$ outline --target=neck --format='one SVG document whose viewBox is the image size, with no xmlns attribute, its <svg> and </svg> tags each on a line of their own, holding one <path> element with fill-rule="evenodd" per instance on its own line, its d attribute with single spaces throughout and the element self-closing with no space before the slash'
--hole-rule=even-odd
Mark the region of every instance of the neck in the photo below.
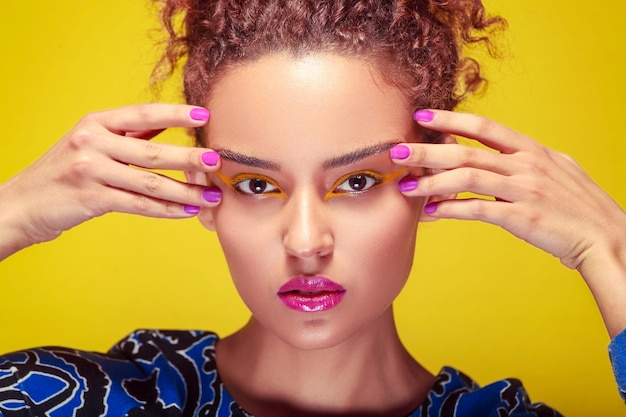
<svg viewBox="0 0 626 417">
<path fill-rule="evenodd" d="M 334 346 L 322 349 L 302 350 L 289 345 L 267 330 L 253 318 L 240 331 L 220 341 L 217 347 L 218 366 L 221 377 L 231 394 L 242 407 L 257 417 L 289 415 L 308 416 L 345 416 L 406 415 L 421 403 L 434 381 L 434 377 L 413 359 L 398 339 L 391 308 L 372 325 Z"/>
</svg>

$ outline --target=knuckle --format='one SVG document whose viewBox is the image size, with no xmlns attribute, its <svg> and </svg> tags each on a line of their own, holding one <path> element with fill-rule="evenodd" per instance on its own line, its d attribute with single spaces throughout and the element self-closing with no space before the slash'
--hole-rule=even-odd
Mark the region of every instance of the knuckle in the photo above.
<svg viewBox="0 0 626 417">
<path fill-rule="evenodd" d="M 191 202 L 204 201 L 200 187 L 195 187 L 188 185 L 186 185 L 186 187 L 187 201 Z"/>
<path fill-rule="evenodd" d="M 428 175 L 430 176 L 426 176 L 419 179 L 419 188 L 420 188 L 422 192 L 427 194 L 432 192 L 437 188 L 439 181 L 439 177 L 435 175 Z"/>
<path fill-rule="evenodd" d="M 86 205 L 89 215 L 89 217 L 94 218 L 99 217 L 114 210 L 112 208 L 100 203 L 89 200 L 89 201 Z"/>
<path fill-rule="evenodd" d="M 474 218 L 480 220 L 484 220 L 486 217 L 485 203 L 483 200 L 479 199 L 475 199 L 473 200 L 472 200 L 469 207 L 472 218 Z"/>
<path fill-rule="evenodd" d="M 69 144 L 72 149 L 77 150 L 87 148 L 93 145 L 94 141 L 97 140 L 97 135 L 91 129 L 85 128 L 78 128 L 73 131 L 70 135 L 68 139 Z"/>
<path fill-rule="evenodd" d="M 147 191 L 152 194 L 156 193 L 160 189 L 162 185 L 163 179 L 160 175 L 150 172 L 146 172 L 144 176 L 144 186 Z"/>
<path fill-rule="evenodd" d="M 491 120 L 487 118 L 483 117 L 478 117 L 475 122 L 474 130 L 478 136 L 482 136 L 487 134 L 493 130 L 495 124 L 496 123 Z"/>
<path fill-rule="evenodd" d="M 529 157 L 533 159 L 531 160 L 538 161 L 552 161 L 553 157 L 552 150 L 541 144 L 537 142 L 535 142 L 530 145 L 529 151 L 530 149 L 530 153 Z"/>
<path fill-rule="evenodd" d="M 541 178 L 548 174 L 548 165 L 549 165 L 543 157 L 543 155 L 539 155 L 533 152 L 534 153 L 527 153 L 522 156 L 517 160 L 520 165 L 522 171 Z"/>
<path fill-rule="evenodd" d="M 98 117 L 99 112 L 94 112 L 85 115 L 81 117 L 81 118 L 77 124 L 78 125 L 90 124 L 96 121 Z"/>
<path fill-rule="evenodd" d="M 459 166 L 470 166 L 475 161 L 476 157 L 476 153 L 475 149 L 465 146 L 461 146 L 458 153 L 458 162 Z"/>
<path fill-rule="evenodd" d="M 69 172 L 70 177 L 75 180 L 79 180 L 85 177 L 91 176 L 94 169 L 94 165 L 90 157 L 83 155 L 81 157 L 77 158 L 68 164 Z"/>
<path fill-rule="evenodd" d="M 162 152 L 163 148 L 163 144 L 155 142 L 150 141 L 146 141 L 145 144 L 145 152 L 146 156 L 149 161 L 154 161 L 158 160 Z"/>
<path fill-rule="evenodd" d="M 149 122 L 153 120 L 154 116 L 153 111 L 151 106 L 147 104 L 139 104 L 135 106 L 135 110 L 137 118 L 145 122 Z"/>
<path fill-rule="evenodd" d="M 180 213 L 180 205 L 170 201 L 164 203 L 164 210 L 165 214 L 169 217 L 169 216 L 173 217 L 179 215 Z"/>
<path fill-rule="evenodd" d="M 533 175 L 534 181 L 532 181 L 532 184 L 540 183 L 544 182 L 546 177 L 548 177 L 550 173 L 548 168 L 547 168 L 546 164 L 536 163 L 532 163 L 529 170 Z"/>
<path fill-rule="evenodd" d="M 545 191 L 546 187 L 545 181 L 538 179 L 530 180 L 526 188 L 526 194 L 529 200 L 534 201 L 541 201 L 545 199 L 546 195 Z"/>
<path fill-rule="evenodd" d="M 520 227 L 523 231 L 525 233 L 538 229 L 541 222 L 541 217 L 538 213 L 534 212 L 529 212 L 522 216 L 519 216 L 519 223 L 518 223 Z"/>
<path fill-rule="evenodd" d="M 580 164 L 578 162 L 575 158 L 568 154 L 561 153 L 560 156 L 568 163 L 578 168 L 581 168 Z"/>
<path fill-rule="evenodd" d="M 83 210 L 83 213 L 86 218 L 93 218 L 98 217 L 110 212 L 114 211 L 114 206 L 111 199 L 104 198 L 102 194 L 107 192 L 98 187 L 84 187 L 77 191 L 75 195 L 75 200 L 79 203 Z"/>
<path fill-rule="evenodd" d="M 480 181 L 480 174 L 478 170 L 472 169 L 464 169 L 462 172 L 462 183 L 466 188 L 471 189 L 478 185 Z"/>
<path fill-rule="evenodd" d="M 187 153 L 187 161 L 189 166 L 192 167 L 201 167 L 205 165 L 200 162 L 202 157 L 201 155 L 203 151 L 199 149 L 195 148 L 192 148 L 190 152 Z"/>
<path fill-rule="evenodd" d="M 417 163 L 422 163 L 426 160 L 428 156 L 428 152 L 425 146 L 417 146 L 412 148 L 411 153 L 411 158 L 412 162 Z"/>
<path fill-rule="evenodd" d="M 150 200 L 147 196 L 141 195 L 136 195 L 134 198 L 133 205 L 134 211 L 138 214 L 145 214 L 149 211 L 150 205 Z"/>
</svg>

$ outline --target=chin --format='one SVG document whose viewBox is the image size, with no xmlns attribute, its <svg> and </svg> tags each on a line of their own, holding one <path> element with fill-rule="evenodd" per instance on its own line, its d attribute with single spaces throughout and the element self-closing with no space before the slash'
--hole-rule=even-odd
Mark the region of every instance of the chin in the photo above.
<svg viewBox="0 0 626 417">
<path fill-rule="evenodd" d="M 275 336 L 291 347 L 295 349 L 306 351 L 321 350 L 332 348 L 346 341 L 350 337 L 346 329 L 341 329 L 336 326 L 336 321 L 325 319 L 317 319 L 313 318 L 300 323 L 297 328 L 290 326 L 281 326 L 281 328 L 273 332 Z"/>
</svg>

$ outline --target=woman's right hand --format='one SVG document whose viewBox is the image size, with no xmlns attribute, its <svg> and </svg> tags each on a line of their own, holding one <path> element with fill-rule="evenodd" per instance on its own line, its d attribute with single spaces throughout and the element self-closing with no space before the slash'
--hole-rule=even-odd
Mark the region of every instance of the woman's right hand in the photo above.
<svg viewBox="0 0 626 417">
<path fill-rule="evenodd" d="M 181 182 L 150 171 L 154 169 L 211 172 L 218 170 L 219 154 L 207 149 L 156 143 L 149 140 L 169 127 L 200 127 L 208 121 L 209 113 L 206 109 L 186 105 L 164 104 L 143 104 L 89 114 L 39 159 L 0 187 L 0 260 L 29 245 L 54 239 L 63 232 L 89 219 L 111 212 L 132 213 L 150 217 L 181 218 L 195 216 L 201 207 L 217 206 L 221 198 L 221 190 Z"/>
</svg>

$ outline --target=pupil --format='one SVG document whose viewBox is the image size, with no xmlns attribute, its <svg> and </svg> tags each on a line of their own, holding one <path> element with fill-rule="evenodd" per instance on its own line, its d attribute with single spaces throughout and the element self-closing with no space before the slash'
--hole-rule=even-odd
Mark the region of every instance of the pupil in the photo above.
<svg viewBox="0 0 626 417">
<path fill-rule="evenodd" d="M 358 191 L 362 190 L 365 186 L 367 182 L 366 178 L 362 175 L 358 175 L 349 179 L 349 184 L 351 188 L 357 191 Z"/>
<path fill-rule="evenodd" d="M 251 190 L 255 193 L 260 193 L 264 192 L 267 186 L 267 185 L 266 181 L 259 179 L 253 179 L 255 180 L 251 180 L 250 185 Z"/>
</svg>

